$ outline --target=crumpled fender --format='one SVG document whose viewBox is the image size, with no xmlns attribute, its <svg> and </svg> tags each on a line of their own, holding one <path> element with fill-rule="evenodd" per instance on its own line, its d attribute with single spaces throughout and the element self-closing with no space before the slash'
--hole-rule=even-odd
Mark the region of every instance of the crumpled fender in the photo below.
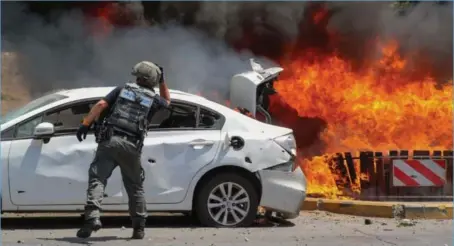
<svg viewBox="0 0 454 246">
<path fill-rule="evenodd" d="M 218 154 L 222 156 L 216 159 L 220 161 L 215 165 L 236 165 L 244 168 L 252 172 L 268 168 L 288 161 L 291 159 L 291 155 L 265 133 L 261 134 L 256 132 L 248 133 L 243 132 L 236 134 L 233 132 L 229 132 L 229 134 L 223 133 L 223 138 L 230 138 L 233 136 L 238 136 L 244 139 L 245 144 L 242 149 L 238 150 L 234 149 L 226 143 L 223 144 Z"/>
</svg>

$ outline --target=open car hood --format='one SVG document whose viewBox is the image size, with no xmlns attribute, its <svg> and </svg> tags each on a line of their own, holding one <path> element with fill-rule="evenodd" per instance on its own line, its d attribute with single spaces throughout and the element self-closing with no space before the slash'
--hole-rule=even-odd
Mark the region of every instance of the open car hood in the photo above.
<svg viewBox="0 0 454 246">
<path fill-rule="evenodd" d="M 230 86 L 230 102 L 232 107 L 235 108 L 239 107 L 246 109 L 255 117 L 257 109 L 257 100 L 258 94 L 257 88 L 268 81 L 273 79 L 277 77 L 284 69 L 280 67 L 273 67 L 265 69 L 259 64 L 252 59 L 251 60 L 252 71 L 250 71 L 234 75 L 232 78 Z"/>
</svg>

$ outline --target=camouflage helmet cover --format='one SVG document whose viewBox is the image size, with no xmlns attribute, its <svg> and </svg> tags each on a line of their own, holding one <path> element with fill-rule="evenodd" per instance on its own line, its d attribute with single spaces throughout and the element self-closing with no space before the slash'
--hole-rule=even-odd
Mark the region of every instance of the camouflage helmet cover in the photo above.
<svg viewBox="0 0 454 246">
<path fill-rule="evenodd" d="M 143 78 L 147 84 L 151 88 L 153 88 L 158 85 L 160 78 L 162 75 L 162 73 L 159 67 L 155 64 L 151 62 L 147 61 L 142 61 L 133 66 L 132 73 L 132 75 L 138 78 Z"/>
</svg>

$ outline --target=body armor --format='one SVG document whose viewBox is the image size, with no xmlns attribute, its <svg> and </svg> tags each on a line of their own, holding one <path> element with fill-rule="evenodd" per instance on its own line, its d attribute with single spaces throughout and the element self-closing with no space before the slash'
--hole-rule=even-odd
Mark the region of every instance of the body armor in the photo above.
<svg viewBox="0 0 454 246">
<path fill-rule="evenodd" d="M 146 88 L 140 86 L 134 83 L 129 83 L 121 90 L 117 99 L 109 113 L 97 130 L 97 134 L 96 140 L 98 143 L 110 138 L 110 137 L 116 133 L 128 138 L 128 140 L 132 139 L 137 141 L 137 145 L 141 147 L 143 143 L 143 140 L 146 134 L 148 125 L 148 116 L 153 106 L 156 94 L 152 91 Z"/>
</svg>

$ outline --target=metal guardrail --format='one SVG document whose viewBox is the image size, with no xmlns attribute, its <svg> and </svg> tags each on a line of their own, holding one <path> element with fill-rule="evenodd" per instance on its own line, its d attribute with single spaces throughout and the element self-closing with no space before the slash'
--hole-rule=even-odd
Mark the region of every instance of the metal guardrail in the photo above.
<svg viewBox="0 0 454 246">
<path fill-rule="evenodd" d="M 433 151 L 425 150 L 415 150 L 411 152 L 407 150 L 391 150 L 386 155 L 382 152 L 362 151 L 359 155 L 354 157 L 351 152 L 337 153 L 329 164 L 330 170 L 337 177 L 336 182 L 337 188 L 347 196 L 362 200 L 395 200 L 418 201 L 435 201 L 453 200 L 453 151 L 449 150 L 442 151 L 440 150 Z M 444 160 L 445 166 L 445 184 L 436 186 L 415 186 L 411 187 L 397 186 L 393 182 L 393 160 L 418 160 L 422 161 L 435 160 Z"/>
</svg>

